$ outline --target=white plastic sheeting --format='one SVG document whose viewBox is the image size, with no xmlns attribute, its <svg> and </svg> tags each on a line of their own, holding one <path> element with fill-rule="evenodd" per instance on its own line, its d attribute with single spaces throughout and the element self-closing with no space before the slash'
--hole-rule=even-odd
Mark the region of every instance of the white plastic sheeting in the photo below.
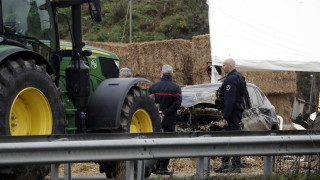
<svg viewBox="0 0 320 180">
<path fill-rule="evenodd" d="M 222 65 L 224 59 L 230 57 L 235 59 L 237 64 L 237 69 L 244 71 L 257 71 L 274 70 L 297 71 L 320 72 L 320 0 L 207 0 L 209 7 L 209 14 L 211 53 L 213 65 Z"/>
</svg>

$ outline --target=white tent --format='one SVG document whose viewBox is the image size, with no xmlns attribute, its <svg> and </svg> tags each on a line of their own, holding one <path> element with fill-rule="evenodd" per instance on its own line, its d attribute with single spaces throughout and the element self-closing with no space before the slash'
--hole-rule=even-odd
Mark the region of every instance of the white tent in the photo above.
<svg viewBox="0 0 320 180">
<path fill-rule="evenodd" d="M 236 60 L 237 65 L 237 69 L 244 71 L 259 71 L 274 70 L 297 71 L 320 72 L 320 0 L 207 0 L 209 7 L 209 17 L 210 33 L 211 53 L 213 65 L 222 65 L 224 59 L 230 57 Z"/>
</svg>

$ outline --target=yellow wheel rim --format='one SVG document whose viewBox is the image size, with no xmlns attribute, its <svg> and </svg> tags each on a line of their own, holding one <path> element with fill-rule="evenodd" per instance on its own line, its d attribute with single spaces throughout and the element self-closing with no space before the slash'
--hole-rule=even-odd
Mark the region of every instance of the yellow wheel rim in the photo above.
<svg viewBox="0 0 320 180">
<path fill-rule="evenodd" d="M 149 132 L 153 132 L 152 122 L 150 117 L 147 111 L 143 109 L 138 109 L 134 114 L 131 121 L 130 128 L 130 133 L 136 133 Z"/>
<path fill-rule="evenodd" d="M 22 90 L 18 94 L 14 100 L 10 110 L 9 127 L 11 135 L 15 136 L 16 135 L 31 135 L 52 134 L 52 113 L 50 105 L 45 95 L 38 89 L 29 87 Z"/>
</svg>

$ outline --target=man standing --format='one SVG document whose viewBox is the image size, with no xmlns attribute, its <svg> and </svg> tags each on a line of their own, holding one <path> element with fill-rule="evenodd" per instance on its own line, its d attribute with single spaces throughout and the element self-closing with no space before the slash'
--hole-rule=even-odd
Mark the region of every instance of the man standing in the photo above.
<svg viewBox="0 0 320 180">
<path fill-rule="evenodd" d="M 162 118 L 162 128 L 164 132 L 174 132 L 177 120 L 177 111 L 180 107 L 182 101 L 181 90 L 180 86 L 173 82 L 172 79 L 173 70 L 172 66 L 167 64 L 162 66 L 162 77 L 160 81 L 155 83 L 149 87 L 149 93 L 155 96 L 155 103 L 160 105 L 160 109 L 159 113 Z M 160 159 L 157 163 L 154 174 L 159 174 L 168 175 L 173 174 L 167 168 L 170 159 Z"/>
<path fill-rule="evenodd" d="M 125 67 L 126 68 L 121 68 L 119 71 L 119 78 L 128 78 L 132 77 L 132 74 L 130 69 Z"/>
<path fill-rule="evenodd" d="M 224 60 L 222 69 L 226 74 L 226 78 L 223 83 L 220 89 L 220 93 L 223 98 L 223 110 L 222 108 L 223 118 L 224 130 L 227 131 L 241 130 L 240 125 L 243 110 L 242 105 L 243 94 L 244 94 L 242 85 L 243 87 L 244 78 L 235 68 L 235 61 L 230 58 L 225 60 Z M 241 171 L 240 165 L 241 161 L 240 156 L 232 156 L 232 164 L 233 165 L 229 166 L 230 157 L 222 157 L 222 162 L 221 166 L 215 169 L 215 172 L 219 173 L 223 172 L 224 173 L 232 172 L 236 173 L 240 173 Z"/>
</svg>

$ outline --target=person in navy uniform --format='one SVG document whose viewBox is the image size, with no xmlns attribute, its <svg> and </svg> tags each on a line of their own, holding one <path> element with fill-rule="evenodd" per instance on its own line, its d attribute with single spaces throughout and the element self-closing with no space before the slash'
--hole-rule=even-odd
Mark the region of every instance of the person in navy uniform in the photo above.
<svg viewBox="0 0 320 180">
<path fill-rule="evenodd" d="M 155 103 L 160 105 L 159 113 L 162 119 L 162 128 L 164 132 L 174 132 L 177 121 L 177 110 L 181 107 L 182 97 L 181 90 L 180 86 L 173 82 L 172 79 L 173 70 L 172 66 L 167 64 L 162 66 L 162 77 L 160 81 L 155 83 L 149 87 L 149 93 L 155 96 Z M 170 159 L 159 159 L 153 172 L 156 174 L 169 175 L 173 174 L 167 168 Z"/>
<path fill-rule="evenodd" d="M 234 131 L 241 130 L 240 124 L 242 116 L 243 109 L 241 105 L 243 97 L 242 88 L 242 84 L 244 80 L 243 76 L 234 68 L 236 64 L 234 60 L 230 58 L 224 60 L 222 68 L 226 75 L 226 77 L 220 89 L 220 93 L 223 98 L 223 104 L 222 109 L 223 117 L 224 131 Z M 222 162 L 221 166 L 215 169 L 215 172 L 220 173 L 226 173 L 230 172 L 239 173 L 241 172 L 240 164 L 241 166 L 241 160 L 240 156 L 232 156 L 232 164 L 233 165 L 229 166 L 230 157 L 222 157 Z"/>
</svg>

